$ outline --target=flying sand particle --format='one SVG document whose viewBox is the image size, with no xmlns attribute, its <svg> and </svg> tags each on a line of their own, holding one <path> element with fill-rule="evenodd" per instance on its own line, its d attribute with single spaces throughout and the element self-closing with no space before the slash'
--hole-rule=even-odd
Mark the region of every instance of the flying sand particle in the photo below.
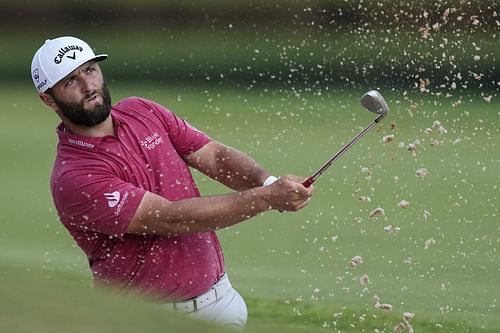
<svg viewBox="0 0 500 333">
<path fill-rule="evenodd" d="M 391 134 L 389 135 L 384 136 L 382 140 L 384 144 L 385 143 L 388 143 L 393 141 L 395 136 L 396 135 Z"/>
<path fill-rule="evenodd" d="M 384 231 L 390 234 L 395 234 L 399 232 L 401 230 L 400 227 L 395 226 L 391 224 L 392 225 L 389 225 L 384 227 Z"/>
<path fill-rule="evenodd" d="M 425 241 L 425 245 L 424 249 L 426 250 L 430 247 L 436 244 L 436 241 L 432 238 L 429 239 Z"/>
<path fill-rule="evenodd" d="M 409 207 L 410 203 L 406 200 L 401 200 L 398 204 L 401 208 L 405 209 Z"/>
<path fill-rule="evenodd" d="M 384 209 L 379 207 L 370 212 L 369 216 L 370 218 L 384 215 L 385 213 Z"/>
<path fill-rule="evenodd" d="M 402 321 L 396 325 L 393 329 L 394 332 L 403 332 L 407 331 L 409 333 L 414 333 L 413 327 L 412 327 L 410 322 L 413 318 L 415 314 L 408 312 L 404 312 Z"/>
<path fill-rule="evenodd" d="M 483 98 L 486 102 L 490 103 L 493 96 L 491 95 L 489 96 L 483 96 Z"/>
<path fill-rule="evenodd" d="M 369 278 L 367 274 L 365 274 L 359 278 L 359 281 L 361 285 L 367 285 L 369 282 Z"/>
<path fill-rule="evenodd" d="M 363 258 L 360 256 L 355 256 L 350 260 L 349 265 L 354 268 L 355 267 L 363 263 Z"/>
<path fill-rule="evenodd" d="M 419 177 L 425 177 L 427 174 L 427 169 L 425 168 L 420 168 L 416 170 L 416 176 Z"/>
<path fill-rule="evenodd" d="M 410 151 L 415 158 L 416 155 L 416 150 L 418 145 L 420 145 L 420 140 L 416 139 L 413 143 L 409 143 L 406 147 L 406 149 Z"/>
<path fill-rule="evenodd" d="M 414 313 L 408 312 L 404 312 L 403 317 L 404 320 L 407 321 L 411 321 L 413 319 L 414 315 Z"/>
<path fill-rule="evenodd" d="M 393 307 L 391 304 L 385 303 L 380 303 L 380 299 L 376 294 L 374 297 L 375 303 L 376 301 L 375 306 L 376 308 L 387 311 L 391 311 Z"/>
</svg>

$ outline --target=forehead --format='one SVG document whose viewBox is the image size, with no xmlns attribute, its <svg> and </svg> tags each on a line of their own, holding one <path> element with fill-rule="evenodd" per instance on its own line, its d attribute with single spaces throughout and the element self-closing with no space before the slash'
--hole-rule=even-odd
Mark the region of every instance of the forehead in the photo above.
<svg viewBox="0 0 500 333">
<path fill-rule="evenodd" d="M 87 62 L 78 67 L 61 80 L 63 80 L 67 78 L 78 74 L 78 72 L 87 68 L 87 67 L 95 65 L 97 68 L 98 66 L 98 62 L 94 60 L 91 60 Z"/>
<path fill-rule="evenodd" d="M 98 67 L 98 62 L 94 60 L 91 60 L 87 62 L 78 67 L 63 78 L 63 79 L 60 80 L 63 81 L 73 76 L 77 75 L 80 71 L 84 70 L 90 66 L 93 66 Z"/>
<path fill-rule="evenodd" d="M 94 60 L 91 60 L 87 62 L 78 67 L 67 75 L 54 85 L 54 89 L 55 88 L 58 86 L 60 86 L 60 84 L 73 77 L 78 75 L 80 71 L 82 71 L 89 67 L 90 66 L 94 66 L 97 68 L 99 68 L 98 62 Z"/>
</svg>

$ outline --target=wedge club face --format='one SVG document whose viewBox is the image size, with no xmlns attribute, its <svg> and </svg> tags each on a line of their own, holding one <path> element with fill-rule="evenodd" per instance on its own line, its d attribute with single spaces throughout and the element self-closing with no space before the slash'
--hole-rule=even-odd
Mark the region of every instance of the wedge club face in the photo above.
<svg viewBox="0 0 500 333">
<path fill-rule="evenodd" d="M 379 115 L 379 117 L 374 121 L 379 122 L 388 114 L 389 110 L 388 106 L 383 97 L 377 90 L 371 90 L 364 94 L 361 99 L 361 103 L 366 109 Z"/>
</svg>

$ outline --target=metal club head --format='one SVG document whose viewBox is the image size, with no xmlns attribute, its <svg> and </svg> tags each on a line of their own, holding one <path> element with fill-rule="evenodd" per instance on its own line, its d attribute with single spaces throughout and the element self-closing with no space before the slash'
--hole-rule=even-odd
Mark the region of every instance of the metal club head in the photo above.
<svg viewBox="0 0 500 333">
<path fill-rule="evenodd" d="M 383 97 L 377 90 L 372 90 L 367 92 L 362 96 L 361 101 L 362 106 L 363 106 L 370 111 L 375 113 L 380 116 L 374 121 L 378 122 L 384 118 L 388 114 L 389 110 L 388 106 Z"/>
</svg>

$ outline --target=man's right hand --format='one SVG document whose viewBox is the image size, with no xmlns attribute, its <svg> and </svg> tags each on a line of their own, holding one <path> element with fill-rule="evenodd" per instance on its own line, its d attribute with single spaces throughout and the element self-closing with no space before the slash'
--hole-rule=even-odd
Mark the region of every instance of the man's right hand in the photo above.
<svg viewBox="0 0 500 333">
<path fill-rule="evenodd" d="M 305 178 L 293 175 L 286 175 L 288 176 L 281 177 L 272 184 L 267 186 L 268 190 L 268 194 L 266 198 L 271 208 L 281 211 L 297 211 L 305 207 L 309 202 L 314 190 L 313 185 L 307 188 L 302 184 L 305 180 Z"/>
</svg>

